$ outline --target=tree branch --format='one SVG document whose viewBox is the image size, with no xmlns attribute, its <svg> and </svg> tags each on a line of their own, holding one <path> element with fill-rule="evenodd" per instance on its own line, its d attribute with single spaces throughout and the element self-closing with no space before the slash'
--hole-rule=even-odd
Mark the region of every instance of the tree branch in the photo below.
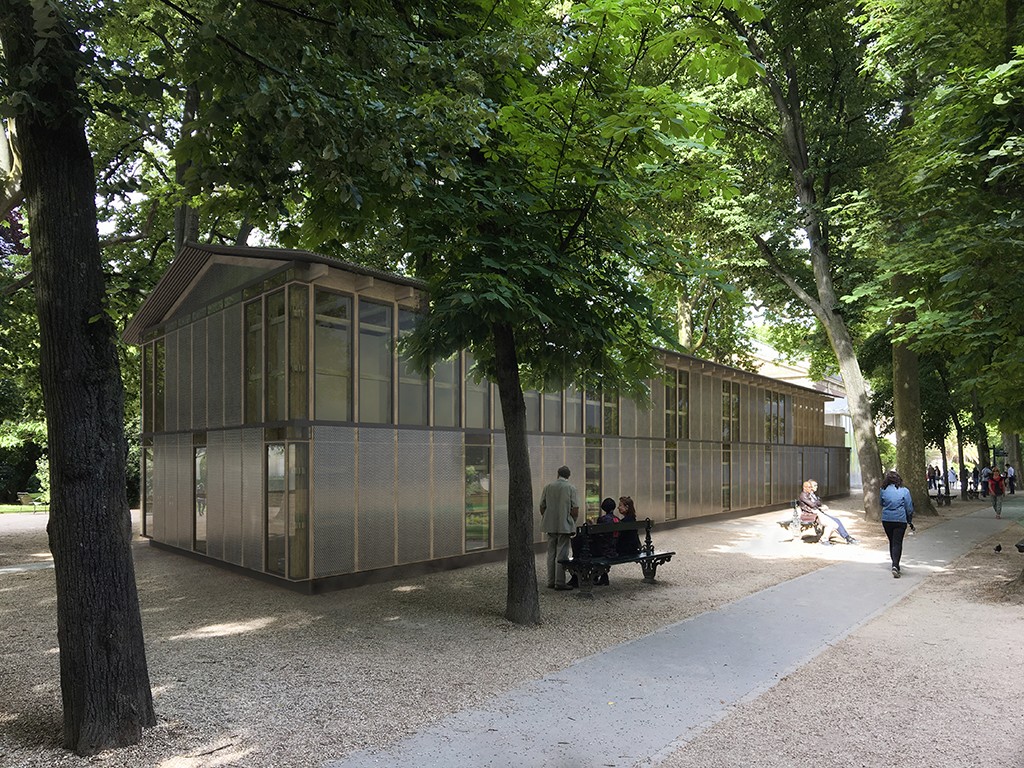
<svg viewBox="0 0 1024 768">
<path fill-rule="evenodd" d="M 752 234 L 751 236 L 772 272 L 791 290 L 798 299 L 811 309 L 815 316 L 824 321 L 826 314 L 823 305 L 800 286 L 793 277 L 783 270 L 770 246 L 760 235 Z"/>
</svg>

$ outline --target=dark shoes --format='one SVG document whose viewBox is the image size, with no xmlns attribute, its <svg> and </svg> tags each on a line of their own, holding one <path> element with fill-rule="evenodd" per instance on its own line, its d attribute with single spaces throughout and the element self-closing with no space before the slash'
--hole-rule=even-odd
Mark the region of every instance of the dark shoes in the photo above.
<svg viewBox="0 0 1024 768">
<path fill-rule="evenodd" d="M 557 591 L 567 591 L 575 589 L 577 586 L 570 583 L 563 585 L 555 585 L 554 588 Z"/>
<path fill-rule="evenodd" d="M 892 572 L 893 577 L 897 579 L 901 577 L 900 567 L 896 566 L 892 566 L 891 570 Z"/>
</svg>

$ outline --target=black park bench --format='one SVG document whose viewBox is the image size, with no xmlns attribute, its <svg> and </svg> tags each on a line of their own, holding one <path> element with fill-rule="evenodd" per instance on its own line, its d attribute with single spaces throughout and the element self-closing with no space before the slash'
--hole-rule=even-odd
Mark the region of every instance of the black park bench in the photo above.
<svg viewBox="0 0 1024 768">
<path fill-rule="evenodd" d="M 572 575 L 576 577 L 579 585 L 579 595 L 592 597 L 592 588 L 596 579 L 607 574 L 612 566 L 629 563 L 637 563 L 641 566 L 644 582 L 654 583 L 657 567 L 671 560 L 674 552 L 656 551 L 651 538 L 652 521 L 648 518 L 643 521 L 610 523 L 587 523 L 577 528 L 577 536 L 582 537 L 575 555 L 572 559 L 560 561 Z M 605 538 L 597 538 L 592 541 L 592 537 L 600 537 L 628 531 L 643 531 L 646 535 L 639 552 L 631 555 L 604 556 L 593 553 L 603 551 Z"/>
</svg>

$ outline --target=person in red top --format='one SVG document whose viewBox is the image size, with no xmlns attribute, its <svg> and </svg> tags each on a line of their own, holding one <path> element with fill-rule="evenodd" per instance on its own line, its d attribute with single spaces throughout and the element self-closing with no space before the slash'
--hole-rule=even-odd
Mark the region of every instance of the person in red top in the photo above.
<svg viewBox="0 0 1024 768">
<path fill-rule="evenodd" d="M 993 505 L 997 519 L 1001 519 L 1001 513 L 1003 498 L 1006 492 L 1005 482 L 998 468 L 994 468 L 991 476 L 989 480 L 989 491 L 992 495 Z"/>
</svg>

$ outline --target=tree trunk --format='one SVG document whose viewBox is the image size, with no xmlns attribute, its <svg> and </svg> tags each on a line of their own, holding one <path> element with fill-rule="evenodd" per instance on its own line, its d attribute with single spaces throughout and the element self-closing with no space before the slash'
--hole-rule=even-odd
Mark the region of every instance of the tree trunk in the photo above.
<svg viewBox="0 0 1024 768">
<path fill-rule="evenodd" d="M 83 755 L 138 742 L 143 727 L 155 725 L 131 549 L 131 524 L 126 494 L 123 392 L 113 326 L 104 311 L 105 292 L 95 210 L 95 179 L 76 82 L 81 44 L 75 33 L 54 17 L 48 38 L 35 38 L 33 7 L 48 8 L 26 0 L 6 0 L 0 4 L 0 33 L 9 73 L 43 72 L 43 79 L 11 84 L 30 91 L 32 109 L 15 117 L 24 171 L 23 181 L 31 232 L 32 265 L 40 330 L 40 375 L 47 419 L 51 491 L 49 541 L 54 560 L 57 600 L 57 641 L 59 647 L 65 745 Z"/>
<path fill-rule="evenodd" d="M 520 380 L 514 331 L 509 325 L 495 325 L 492 330 L 495 347 L 496 376 L 504 423 L 509 474 L 508 523 L 508 571 L 506 617 L 509 621 L 519 624 L 538 624 L 541 620 L 539 604 L 534 543 L 532 478 L 526 434 L 526 407 Z"/>
<path fill-rule="evenodd" d="M 199 217 L 197 212 L 188 204 L 189 194 L 187 189 L 182 189 L 185 198 L 175 211 L 175 248 L 174 255 L 178 254 L 185 243 L 198 241 L 199 233 Z M 194 85 L 186 86 L 183 107 L 181 132 L 182 138 L 194 130 L 194 125 L 199 105 L 199 95 L 198 88 Z M 191 166 L 191 162 L 183 162 L 178 160 L 175 167 L 175 181 L 183 187 L 187 172 Z"/>
<path fill-rule="evenodd" d="M 988 438 L 987 427 L 984 420 L 984 413 L 976 391 L 972 391 L 972 406 L 971 411 L 978 442 L 978 457 L 981 467 L 991 467 L 991 453 Z"/>
<path fill-rule="evenodd" d="M 964 429 L 958 417 L 955 414 L 953 419 L 957 440 L 957 451 L 960 470 L 959 474 L 960 484 L 960 496 L 962 500 L 966 500 L 967 496 L 969 472 L 966 465 L 964 453 Z"/>
<path fill-rule="evenodd" d="M 867 387 L 845 324 L 839 317 L 837 322 L 826 323 L 825 327 L 836 354 L 847 395 L 847 399 L 854 430 L 854 439 L 862 472 L 863 502 L 867 519 L 877 521 L 881 519 L 881 504 L 879 495 L 881 486 L 881 461 Z"/>
<path fill-rule="evenodd" d="M 925 445 L 920 397 L 918 355 L 904 344 L 892 343 L 893 398 L 897 446 L 897 465 L 906 487 L 910 490 L 916 512 L 927 515 L 939 515 L 930 499 L 924 474 L 925 460 Z M 895 296 L 907 296 L 910 291 L 910 280 L 905 276 L 896 276 L 893 280 L 893 291 Z M 902 312 L 892 319 L 897 327 L 911 319 L 907 312 Z M 943 482 L 947 478 L 944 465 Z"/>
</svg>

